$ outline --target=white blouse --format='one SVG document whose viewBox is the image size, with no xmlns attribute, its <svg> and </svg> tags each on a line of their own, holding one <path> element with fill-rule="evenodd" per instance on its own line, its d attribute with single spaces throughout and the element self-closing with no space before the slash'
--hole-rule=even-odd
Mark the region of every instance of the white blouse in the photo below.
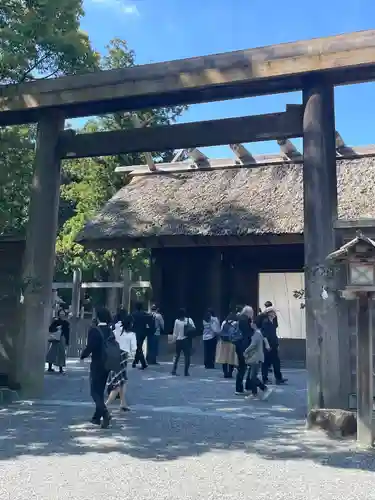
<svg viewBox="0 0 375 500">
<path fill-rule="evenodd" d="M 195 328 L 195 324 L 191 318 L 185 318 L 184 320 L 176 319 L 174 325 L 173 334 L 173 338 L 176 340 L 182 340 L 186 338 L 184 329 L 188 322 L 192 325 L 193 328 Z"/>
<path fill-rule="evenodd" d="M 124 331 L 122 334 L 122 323 L 118 322 L 115 326 L 115 330 L 114 331 L 116 339 L 119 344 L 121 350 L 131 355 L 135 352 L 137 347 L 136 336 L 134 332 L 128 332 Z"/>
</svg>

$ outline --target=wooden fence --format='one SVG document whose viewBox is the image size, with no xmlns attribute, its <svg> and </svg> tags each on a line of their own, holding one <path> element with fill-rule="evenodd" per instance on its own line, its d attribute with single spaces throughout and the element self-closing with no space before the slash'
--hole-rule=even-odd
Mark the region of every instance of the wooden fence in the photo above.
<svg viewBox="0 0 375 500">
<path fill-rule="evenodd" d="M 76 325 L 72 325 L 71 329 L 70 340 L 69 346 L 67 350 L 67 356 L 71 358 L 76 358 L 80 357 L 81 351 L 85 347 L 87 339 L 88 330 L 92 325 L 92 319 L 90 315 L 90 318 L 86 318 L 78 319 Z"/>
</svg>

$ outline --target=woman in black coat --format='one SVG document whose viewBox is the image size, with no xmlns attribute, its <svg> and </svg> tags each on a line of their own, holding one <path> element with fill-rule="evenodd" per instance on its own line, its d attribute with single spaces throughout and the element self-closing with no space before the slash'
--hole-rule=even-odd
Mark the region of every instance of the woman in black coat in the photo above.
<svg viewBox="0 0 375 500">
<path fill-rule="evenodd" d="M 48 339 L 49 343 L 49 349 L 46 357 L 46 361 L 48 364 L 48 373 L 54 372 L 53 365 L 58 366 L 60 375 L 64 373 L 64 368 L 66 365 L 66 347 L 69 346 L 70 330 L 70 325 L 66 317 L 65 311 L 61 309 L 58 313 L 56 317 L 52 322 L 49 328 L 49 332 L 50 334 Z"/>
</svg>

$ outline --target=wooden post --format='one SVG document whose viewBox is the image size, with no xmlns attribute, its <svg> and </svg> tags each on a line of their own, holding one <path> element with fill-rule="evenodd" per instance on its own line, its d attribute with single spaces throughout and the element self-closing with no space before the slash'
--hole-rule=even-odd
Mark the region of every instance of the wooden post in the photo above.
<svg viewBox="0 0 375 500">
<path fill-rule="evenodd" d="M 372 335 L 371 300 L 371 294 L 367 293 L 360 293 L 358 298 L 357 307 L 357 440 L 360 445 L 370 447 L 373 445 L 373 431 L 372 427 L 373 405 L 373 339 Z"/>
<path fill-rule="evenodd" d="M 81 284 L 82 280 L 82 273 L 81 269 L 75 269 L 73 273 L 73 280 L 72 295 L 71 310 L 73 317 L 78 318 L 80 313 Z"/>
<path fill-rule="evenodd" d="M 152 289 L 152 302 L 160 308 L 162 303 L 162 292 L 163 282 L 162 258 L 161 258 L 163 250 L 152 249 L 151 253 L 150 262 L 150 278 Z"/>
<path fill-rule="evenodd" d="M 42 115 L 38 124 L 35 160 L 35 169 L 32 183 L 24 266 L 24 281 L 25 285 L 23 312 L 22 343 L 21 383 L 23 394 L 33 397 L 41 396 L 43 389 L 46 347 L 51 305 L 51 300 L 55 252 L 55 246 L 58 218 L 60 179 L 60 161 L 57 151 L 57 146 L 59 135 L 64 126 L 64 115 L 60 112 L 50 110 Z"/>
<path fill-rule="evenodd" d="M 351 350 L 354 338 L 355 330 L 355 322 L 353 329 L 351 316 L 355 318 L 355 314 L 350 313 L 350 308 L 355 309 L 355 305 L 352 301 L 346 300 L 341 296 L 337 301 L 338 328 L 339 334 L 339 343 L 340 375 L 340 384 L 342 393 L 343 409 L 350 409 L 350 405 L 351 399 L 350 394 L 356 391 L 352 386 L 352 381 L 354 378 L 352 375 L 352 368 L 354 368 L 352 360 L 354 361 Z M 346 266 L 339 266 L 336 276 L 336 284 L 338 290 L 343 290 L 347 284 L 347 271 Z M 335 229 L 336 248 L 340 248 L 345 243 L 342 232 Z"/>
<path fill-rule="evenodd" d="M 128 267 L 124 267 L 123 270 L 123 286 L 121 303 L 123 308 L 125 308 L 129 313 L 132 312 L 128 310 L 129 306 L 130 291 L 130 287 L 132 280 L 132 272 Z"/>
<path fill-rule="evenodd" d="M 115 287 L 108 290 L 107 297 L 107 306 L 111 314 L 114 315 L 116 314 L 119 304 L 119 295 L 118 288 Z M 121 251 L 116 251 L 114 257 L 113 265 L 110 273 L 111 281 L 115 282 L 119 281 L 121 270 Z"/>
<path fill-rule="evenodd" d="M 337 190 L 334 105 L 334 89 L 322 83 L 313 83 L 302 91 L 305 105 L 303 122 L 304 134 L 304 162 L 303 173 L 304 195 L 304 224 L 306 315 L 306 335 L 308 382 L 308 401 L 309 409 L 317 407 L 338 408 L 345 404 L 341 398 L 339 346 L 336 300 L 330 291 L 333 283 L 326 266 L 326 256 L 335 249 L 335 238 L 333 224 L 337 217 Z M 324 288 L 329 292 L 327 301 L 321 295 Z"/>
<path fill-rule="evenodd" d="M 72 315 L 70 319 L 71 334 L 70 337 L 70 345 L 77 345 L 77 336 L 80 313 L 81 293 L 82 273 L 81 269 L 75 269 L 73 272 L 72 295 L 71 306 L 71 313 Z"/>
</svg>

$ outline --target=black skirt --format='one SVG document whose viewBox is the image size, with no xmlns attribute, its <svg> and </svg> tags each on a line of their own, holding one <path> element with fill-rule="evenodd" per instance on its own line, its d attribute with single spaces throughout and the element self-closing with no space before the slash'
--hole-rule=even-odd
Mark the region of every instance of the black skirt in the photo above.
<svg viewBox="0 0 375 500">
<path fill-rule="evenodd" d="M 108 392 L 110 392 L 115 389 L 121 387 L 126 383 L 128 379 L 127 374 L 127 365 L 128 353 L 122 351 L 121 356 L 121 367 L 118 372 L 110 371 L 107 382 Z"/>
</svg>

